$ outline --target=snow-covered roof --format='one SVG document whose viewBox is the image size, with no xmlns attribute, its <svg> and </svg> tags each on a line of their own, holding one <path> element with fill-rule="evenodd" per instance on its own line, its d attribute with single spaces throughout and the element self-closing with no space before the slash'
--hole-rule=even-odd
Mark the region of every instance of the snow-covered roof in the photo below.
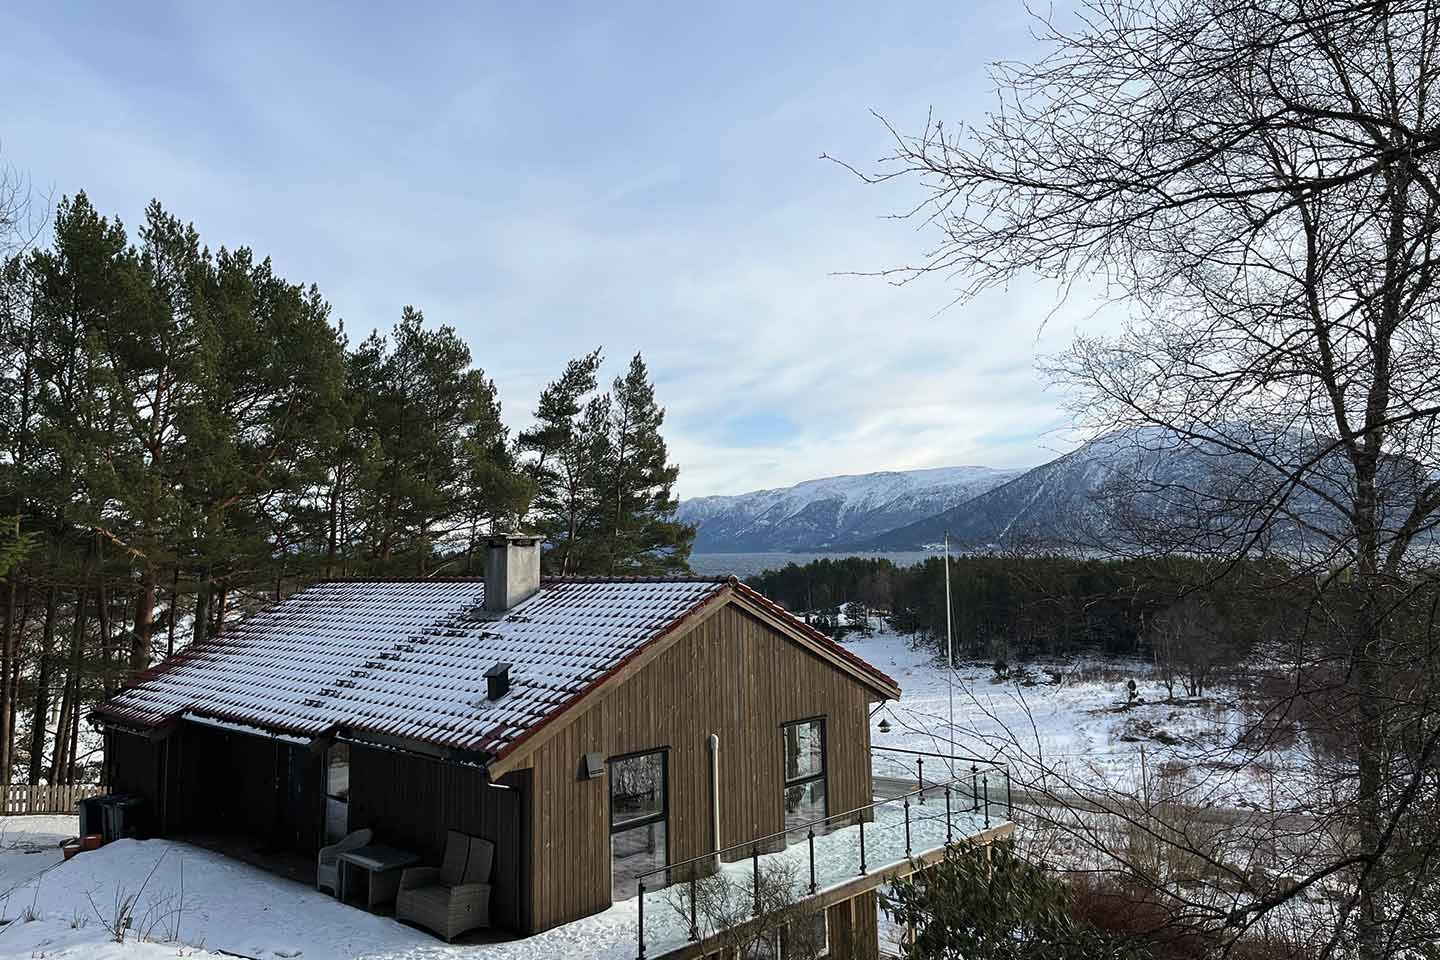
<svg viewBox="0 0 1440 960">
<path fill-rule="evenodd" d="M 184 715 L 198 715 L 304 737 L 314 737 L 336 730 L 412 741 L 500 758 L 527 733 L 552 719 L 653 641 L 677 628 L 691 615 L 726 591 L 737 592 L 874 678 L 871 683 L 894 686 L 891 680 L 732 579 L 565 578 L 543 580 L 540 591 L 501 615 L 483 610 L 483 581 L 327 582 L 307 588 L 151 669 L 95 711 L 100 719 L 149 729 Z M 510 690 L 496 700 L 488 700 L 485 672 L 498 663 L 510 663 Z"/>
</svg>

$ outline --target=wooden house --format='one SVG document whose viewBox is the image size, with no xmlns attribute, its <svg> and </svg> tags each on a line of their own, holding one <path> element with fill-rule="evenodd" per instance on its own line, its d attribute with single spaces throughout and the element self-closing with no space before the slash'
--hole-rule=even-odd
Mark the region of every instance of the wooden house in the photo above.
<svg viewBox="0 0 1440 960">
<path fill-rule="evenodd" d="M 893 680 L 734 579 L 540 578 L 538 540 L 511 536 L 492 540 L 486 581 L 330 582 L 310 587 L 160 664 L 98 708 L 93 718 L 105 734 L 106 779 L 114 790 L 143 797 L 150 834 L 169 837 L 228 835 L 259 849 L 313 859 L 318 847 L 358 827 L 438 863 L 449 829 L 487 838 L 495 844 L 491 914 L 495 927 L 528 936 L 606 909 L 635 893 L 637 877 L 650 870 L 778 834 L 791 825 L 862 807 L 873 800 L 868 716 L 873 704 L 901 693 Z M 866 889 L 835 912 L 873 944 L 875 922 L 873 893 Z"/>
</svg>

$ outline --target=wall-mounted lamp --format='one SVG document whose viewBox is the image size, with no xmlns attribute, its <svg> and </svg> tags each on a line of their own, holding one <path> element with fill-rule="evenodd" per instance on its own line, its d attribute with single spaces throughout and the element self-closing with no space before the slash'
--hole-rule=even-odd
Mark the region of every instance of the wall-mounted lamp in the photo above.
<svg viewBox="0 0 1440 960">
<path fill-rule="evenodd" d="M 582 769 L 585 779 L 596 779 L 604 775 L 605 769 L 604 755 L 598 752 L 585 753 L 582 759 Z"/>
</svg>

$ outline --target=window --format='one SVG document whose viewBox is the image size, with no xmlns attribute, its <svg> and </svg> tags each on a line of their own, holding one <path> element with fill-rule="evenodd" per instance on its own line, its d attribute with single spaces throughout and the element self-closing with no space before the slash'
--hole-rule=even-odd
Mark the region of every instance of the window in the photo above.
<svg viewBox="0 0 1440 960">
<path fill-rule="evenodd" d="M 612 837 L 612 899 L 621 900 L 637 894 L 639 875 L 668 864 L 667 835 L 668 800 L 667 795 L 667 753 L 662 750 L 612 759 L 609 764 L 611 833 Z M 649 884 L 656 885 L 654 877 Z"/>
<path fill-rule="evenodd" d="M 331 746 L 327 752 L 325 798 L 325 833 L 327 842 L 332 843 L 344 837 L 348 831 L 348 816 L 350 767 L 349 744 L 338 743 Z"/>
<path fill-rule="evenodd" d="M 825 723 L 823 719 L 811 719 L 784 725 L 783 730 L 785 826 L 787 830 L 799 828 L 812 821 L 824 818 L 827 814 L 825 749 Z"/>
</svg>

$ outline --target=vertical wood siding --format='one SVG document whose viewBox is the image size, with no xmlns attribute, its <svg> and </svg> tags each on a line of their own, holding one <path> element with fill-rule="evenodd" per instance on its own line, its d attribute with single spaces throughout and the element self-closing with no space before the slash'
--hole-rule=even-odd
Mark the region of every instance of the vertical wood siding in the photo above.
<svg viewBox="0 0 1440 960">
<path fill-rule="evenodd" d="M 878 960 L 878 919 L 876 895 L 874 891 L 868 891 L 856 897 L 835 904 L 827 909 L 827 924 L 829 939 L 829 956 L 837 960 Z"/>
<path fill-rule="evenodd" d="M 349 826 L 374 828 L 378 841 L 421 853 L 427 864 L 440 865 L 448 829 L 488 839 L 497 845 L 491 879 L 492 891 L 491 914 L 496 927 L 521 933 L 529 928 L 530 887 L 527 867 L 528 819 L 524 774 L 507 783 L 516 789 L 500 789 L 487 783 L 484 771 L 386 750 L 351 745 Z"/>
<path fill-rule="evenodd" d="M 646 666 L 587 706 L 528 759 L 533 771 L 533 922 L 537 932 L 606 908 L 611 903 L 608 779 L 583 780 L 579 774 L 585 752 L 599 752 L 608 757 L 655 748 L 669 748 L 669 861 L 674 863 L 712 850 L 707 735 L 717 733 L 720 739 L 722 847 L 783 830 L 783 788 L 782 723 L 813 717 L 826 718 L 828 807 L 833 815 L 871 802 L 868 705 L 873 694 L 858 682 L 738 608 L 728 605 L 698 625 Z"/>
</svg>

